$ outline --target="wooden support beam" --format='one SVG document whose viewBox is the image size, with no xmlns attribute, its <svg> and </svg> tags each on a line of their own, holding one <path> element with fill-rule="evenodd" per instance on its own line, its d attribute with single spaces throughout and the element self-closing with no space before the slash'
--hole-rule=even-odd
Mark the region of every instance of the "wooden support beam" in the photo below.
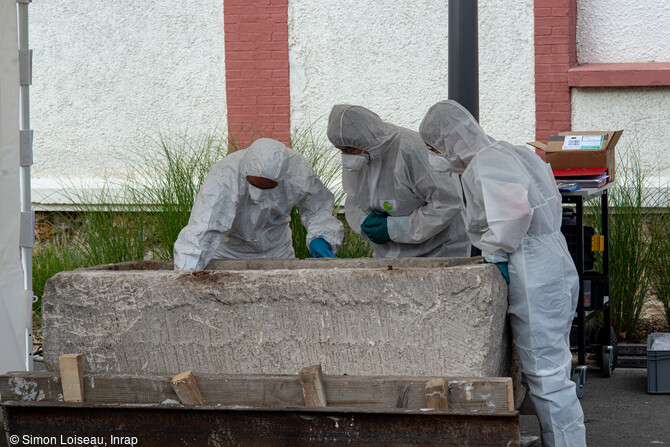
<svg viewBox="0 0 670 447">
<path fill-rule="evenodd" d="M 506 383 L 507 393 L 507 400 L 508 408 L 506 408 L 510 411 L 515 411 L 516 406 L 515 403 L 515 396 L 513 383 L 513 379 L 511 377 L 510 380 Z"/>
<path fill-rule="evenodd" d="M 66 402 L 84 402 L 83 365 L 83 354 L 64 354 L 59 357 L 59 365 L 62 389 L 63 400 Z"/>
<path fill-rule="evenodd" d="M 299 377 L 305 402 L 305 406 L 310 407 L 327 407 L 326 391 L 321 364 L 303 368 L 299 373 Z"/>
<path fill-rule="evenodd" d="M 205 404 L 205 400 L 204 400 L 192 371 L 190 370 L 174 376 L 171 380 L 172 387 L 179 398 L 182 404 Z"/>
<path fill-rule="evenodd" d="M 425 386 L 427 407 L 431 409 L 449 409 L 449 391 L 447 379 L 443 378 L 436 378 L 428 381 Z"/>
<path fill-rule="evenodd" d="M 398 408 L 419 410 L 427 408 L 426 387 L 429 378 L 400 376 L 323 376 L 327 407 L 360 407 L 386 409 Z M 305 405 L 304 392 L 297 375 L 226 375 L 198 374 L 197 384 L 202 396 L 208 405 L 221 405 L 263 407 L 299 407 Z M 95 373 L 86 373 L 84 377 L 84 389 L 87 403 L 107 403 L 168 404 L 180 401 L 171 383 L 172 377 L 164 375 L 142 375 Z M 446 377 L 449 389 L 449 411 L 470 411 L 480 409 L 500 411 L 509 411 L 509 378 L 476 378 Z M 3 401 L 36 401 L 39 395 L 40 401 L 58 401 L 62 392 L 59 374 L 51 372 L 15 372 L 0 376 L 0 393 Z"/>
<path fill-rule="evenodd" d="M 56 434 L 65 438 L 79 436 L 109 438 L 111 426 L 116 439 L 139 440 L 142 446 L 180 447 L 218 445 L 254 447 L 332 445 L 354 447 L 464 446 L 473 447 L 520 446 L 519 414 L 515 412 L 437 410 L 429 411 L 388 408 L 363 409 L 347 408 L 257 408 L 217 406 L 178 406 L 168 411 L 163 407 L 150 405 L 76 404 L 33 402 L 3 402 L 2 410 L 6 418 L 5 423 L 17 436 L 30 435 L 35 439 L 48 439 Z M 293 380 L 299 388 L 298 381 L 294 374 Z"/>
</svg>

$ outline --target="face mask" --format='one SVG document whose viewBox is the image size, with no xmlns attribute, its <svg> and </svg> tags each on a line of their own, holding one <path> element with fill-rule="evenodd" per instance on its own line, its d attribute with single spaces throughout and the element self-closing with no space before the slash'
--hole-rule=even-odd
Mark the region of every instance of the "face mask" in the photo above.
<svg viewBox="0 0 670 447">
<path fill-rule="evenodd" d="M 252 201 L 256 203 L 259 203 L 267 199 L 270 194 L 272 190 L 270 189 L 264 189 L 258 188 L 250 184 L 249 183 L 248 189 L 249 187 L 249 196 Z"/>
<path fill-rule="evenodd" d="M 352 154 L 342 154 L 342 164 L 343 168 L 349 171 L 357 171 L 361 169 L 366 166 L 369 162 L 369 158 L 365 155 L 359 154 L 356 155 Z"/>
<path fill-rule="evenodd" d="M 429 164 L 435 171 L 440 172 L 444 172 L 449 171 L 451 164 L 446 158 L 433 152 L 429 152 Z"/>
</svg>

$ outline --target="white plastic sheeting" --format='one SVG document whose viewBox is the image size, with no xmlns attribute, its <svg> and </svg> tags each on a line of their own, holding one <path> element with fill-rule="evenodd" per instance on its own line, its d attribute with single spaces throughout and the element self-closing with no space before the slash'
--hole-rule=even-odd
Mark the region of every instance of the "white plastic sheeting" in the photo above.
<svg viewBox="0 0 670 447">
<path fill-rule="evenodd" d="M 12 370 L 26 370 L 26 359 L 25 324 L 28 317 L 24 295 L 23 276 L 19 252 L 20 218 L 19 155 L 19 65 L 17 33 L 17 7 L 14 1 L 2 0 L 0 4 L 0 373 Z"/>
</svg>

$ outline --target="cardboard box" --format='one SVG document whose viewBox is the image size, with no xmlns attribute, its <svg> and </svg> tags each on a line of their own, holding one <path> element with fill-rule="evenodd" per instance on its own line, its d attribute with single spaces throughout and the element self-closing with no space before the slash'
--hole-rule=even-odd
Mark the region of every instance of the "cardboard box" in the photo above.
<svg viewBox="0 0 670 447">
<path fill-rule="evenodd" d="M 528 144 L 544 152 L 544 159 L 551 165 L 552 169 L 585 168 L 606 168 L 609 176 L 609 181 L 615 180 L 615 148 L 624 130 L 615 131 L 571 131 L 561 132 L 555 136 L 550 136 L 547 144 L 535 141 Z"/>
</svg>

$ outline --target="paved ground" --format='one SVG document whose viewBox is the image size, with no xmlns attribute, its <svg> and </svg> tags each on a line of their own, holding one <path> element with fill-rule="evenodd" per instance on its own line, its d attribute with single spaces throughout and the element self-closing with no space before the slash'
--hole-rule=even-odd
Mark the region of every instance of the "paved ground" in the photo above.
<svg viewBox="0 0 670 447">
<path fill-rule="evenodd" d="M 627 369 L 617 368 L 610 378 L 603 378 L 598 369 L 589 369 L 584 396 L 581 401 L 585 416 L 585 423 L 587 431 L 587 446 L 592 447 L 611 447 L 670 446 L 670 394 L 647 394 L 646 369 Z M 522 435 L 539 435 L 539 425 L 535 416 L 521 416 L 521 427 Z"/>
</svg>

